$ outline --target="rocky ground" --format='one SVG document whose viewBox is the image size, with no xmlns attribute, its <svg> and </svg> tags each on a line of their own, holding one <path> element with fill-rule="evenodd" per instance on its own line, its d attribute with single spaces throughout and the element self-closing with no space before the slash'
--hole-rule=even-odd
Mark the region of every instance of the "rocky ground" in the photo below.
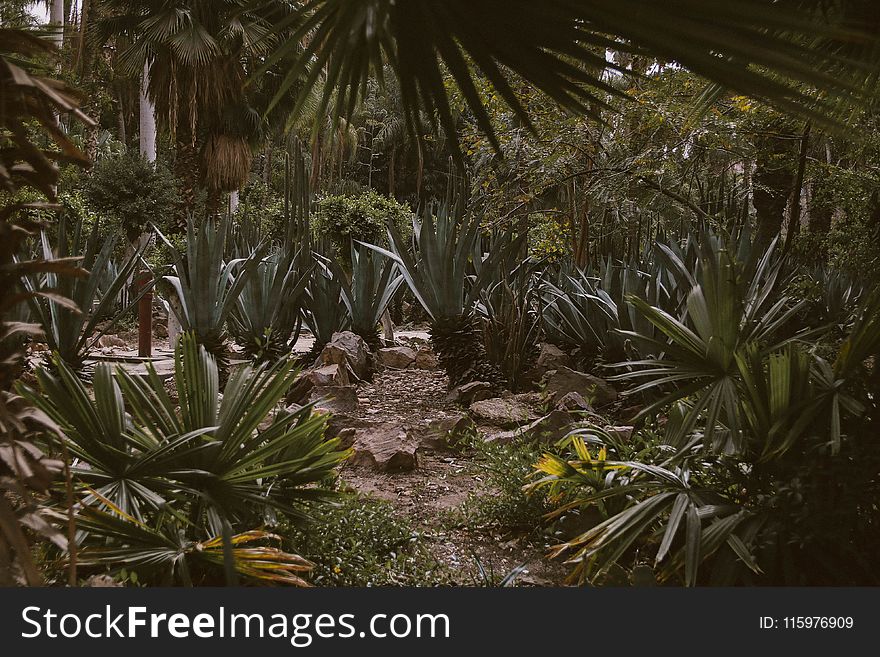
<svg viewBox="0 0 880 657">
<path fill-rule="evenodd" d="M 564 435 L 578 421 L 593 414 L 592 405 L 614 404 L 617 393 L 601 379 L 569 368 L 568 356 L 549 344 L 543 347 L 535 376 L 541 379 L 541 392 L 495 396 L 489 385 L 478 382 L 450 391 L 424 331 L 403 331 L 396 333 L 396 345 L 371 355 L 361 339 L 350 333 L 337 334 L 315 363 L 306 368 L 288 398 L 288 404 L 314 403 L 319 412 L 328 412 L 330 430 L 355 452 L 340 473 L 345 486 L 362 495 L 386 501 L 420 533 L 423 544 L 455 584 L 487 584 L 487 575 L 496 582 L 515 567 L 523 568 L 517 583 L 542 586 L 562 584 L 569 567 L 546 556 L 553 539 L 538 531 L 502 529 L 496 524 L 475 522 L 468 511 L 480 497 L 500 494 L 488 483 L 486 469 L 475 450 L 466 446 L 476 441 L 492 441 L 503 444 L 525 441 L 547 443 Z M 125 359 L 136 354 L 136 333 L 102 338 L 96 358 Z M 157 369 L 172 371 L 166 339 L 154 342 Z M 297 345 L 297 352 L 306 353 L 312 346 L 307 335 Z M 626 433 L 631 427 L 605 427 Z M 144 367 L 133 359 L 125 367 Z"/>
</svg>

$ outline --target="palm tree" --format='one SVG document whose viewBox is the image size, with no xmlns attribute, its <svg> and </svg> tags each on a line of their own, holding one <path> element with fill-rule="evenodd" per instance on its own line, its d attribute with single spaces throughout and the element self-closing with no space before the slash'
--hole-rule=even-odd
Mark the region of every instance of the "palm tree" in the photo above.
<svg viewBox="0 0 880 657">
<path fill-rule="evenodd" d="M 250 169 L 252 145 L 263 137 L 262 111 L 251 107 L 245 85 L 248 74 L 248 57 L 263 56 L 278 39 L 271 34 L 272 24 L 261 7 L 255 9 L 245 0 L 103 0 L 108 13 L 99 23 L 99 37 L 106 40 L 114 36 L 125 36 L 128 40 L 119 57 L 120 68 L 137 76 L 149 65 L 148 97 L 154 103 L 159 120 L 174 136 L 176 152 L 175 169 L 182 182 L 182 205 L 178 223 L 181 230 L 185 228 L 187 215 L 194 210 L 197 187 L 207 188 L 209 208 L 219 209 L 220 194 L 238 190 L 246 180 Z M 266 10 L 284 9 L 281 3 Z"/>
</svg>

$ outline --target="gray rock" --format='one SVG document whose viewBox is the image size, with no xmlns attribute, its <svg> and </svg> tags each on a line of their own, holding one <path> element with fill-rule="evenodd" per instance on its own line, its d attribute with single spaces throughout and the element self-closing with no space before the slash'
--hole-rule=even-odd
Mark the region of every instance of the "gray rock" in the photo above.
<svg viewBox="0 0 880 657">
<path fill-rule="evenodd" d="M 553 404 L 570 392 L 577 392 L 586 400 L 600 406 L 614 402 L 617 398 L 617 392 L 607 382 L 600 378 L 589 374 L 573 370 L 567 367 L 560 367 L 555 370 L 548 371 L 544 378 L 545 386 L 545 394 Z"/>
<path fill-rule="evenodd" d="M 416 357 L 416 351 L 408 347 L 399 346 L 382 349 L 378 351 L 379 360 L 384 366 L 399 369 L 405 369 L 410 367 L 415 363 Z"/>
<path fill-rule="evenodd" d="M 342 368 L 347 367 L 359 379 L 369 379 L 372 374 L 368 356 L 369 350 L 364 340 L 359 336 L 349 331 L 344 331 L 333 334 L 331 341 L 325 346 L 321 353 L 320 358 L 322 365 L 338 365 Z"/>
<path fill-rule="evenodd" d="M 571 414 L 563 410 L 553 410 L 547 415 L 535 421 L 519 430 L 519 439 L 528 442 L 553 443 L 564 437 L 572 427 L 575 419 Z"/>
<path fill-rule="evenodd" d="M 571 367 L 571 357 L 554 344 L 544 343 L 541 347 L 540 353 L 536 363 L 536 367 L 541 368 L 546 372 L 547 371 L 561 367 Z"/>
<path fill-rule="evenodd" d="M 568 392 L 556 401 L 556 409 L 573 412 L 584 411 L 593 411 L 592 407 L 586 399 L 578 392 Z"/>
<path fill-rule="evenodd" d="M 343 365 L 331 364 L 309 371 L 307 375 L 314 387 L 347 386 L 351 383 L 348 373 L 348 369 Z"/>
<path fill-rule="evenodd" d="M 384 423 L 363 429 L 357 429 L 353 445 L 354 453 L 349 462 L 353 465 L 360 465 L 384 472 L 396 472 L 414 470 L 418 465 L 416 450 L 418 445 L 403 427 L 394 423 Z"/>
<path fill-rule="evenodd" d="M 434 370 L 438 369 L 439 365 L 438 359 L 435 353 L 429 348 L 423 347 L 418 350 L 415 359 L 415 366 L 420 369 L 429 370 Z"/>
<path fill-rule="evenodd" d="M 503 428 L 513 428 L 527 423 L 539 417 L 526 405 L 519 402 L 514 399 L 493 398 L 474 402 L 470 406 L 470 412 L 476 421 Z"/>
<path fill-rule="evenodd" d="M 454 447 L 464 438 L 475 433 L 476 428 L 472 419 L 467 414 L 459 413 L 440 418 L 435 418 L 423 426 L 413 430 L 412 434 L 418 439 L 420 445 L 433 449 L 448 449 Z"/>
<path fill-rule="evenodd" d="M 317 408 L 330 413 L 347 413 L 355 411 L 358 407 L 358 398 L 356 386 L 348 385 L 350 386 L 338 386 L 316 387 L 312 389 L 310 397 L 310 402 L 315 402 Z"/>
<path fill-rule="evenodd" d="M 313 381 L 308 372 L 301 372 L 296 378 L 286 394 L 285 399 L 286 403 L 291 404 L 304 405 L 309 399 L 311 391 L 315 386 Z"/>
<path fill-rule="evenodd" d="M 479 381 L 474 381 L 455 388 L 448 393 L 447 397 L 447 401 L 460 404 L 464 406 L 469 406 L 474 402 L 492 398 L 494 395 L 494 389 L 491 383 Z"/>
</svg>

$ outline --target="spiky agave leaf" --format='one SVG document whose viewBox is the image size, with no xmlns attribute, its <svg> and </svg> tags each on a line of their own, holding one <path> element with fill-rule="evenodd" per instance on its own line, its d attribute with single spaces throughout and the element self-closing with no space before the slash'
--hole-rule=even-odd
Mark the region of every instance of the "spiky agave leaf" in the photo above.
<svg viewBox="0 0 880 657">
<path fill-rule="evenodd" d="M 28 293 L 27 302 L 32 316 L 40 326 L 51 353 L 55 352 L 67 363 L 77 370 L 81 369 L 85 360 L 100 337 L 108 332 L 127 313 L 132 309 L 151 287 L 146 285 L 128 294 L 126 302 L 120 305 L 118 300 L 143 261 L 144 245 L 131 252 L 119 267 L 114 267 L 112 261 L 115 237 L 101 235 L 99 223 L 95 223 L 86 237 L 82 219 L 76 220 L 71 234 L 68 220 L 63 216 L 58 224 L 57 247 L 53 248 L 45 231 L 41 235 L 43 256 L 44 260 L 77 261 L 80 269 L 59 274 L 53 271 L 36 271 L 22 276 L 22 282 Z"/>
<path fill-rule="evenodd" d="M 191 216 L 187 225 L 187 237 L 185 254 L 181 254 L 159 231 L 160 236 L 171 249 L 174 274 L 162 277 L 171 286 L 179 301 L 179 305 L 170 307 L 168 312 L 175 312 L 183 330 L 194 334 L 199 343 L 218 359 L 222 371 L 226 372 L 227 344 L 226 323 L 241 294 L 261 260 L 267 245 L 261 245 L 251 253 L 243 257 L 226 260 L 226 245 L 230 229 L 230 221 L 207 219 L 197 226 Z"/>
<path fill-rule="evenodd" d="M 229 316 L 230 329 L 236 341 L 243 347 L 245 354 L 258 363 L 276 360 L 290 354 L 301 327 L 303 298 L 311 273 L 311 266 L 305 267 L 302 250 L 294 250 L 275 247 L 258 263 L 241 292 Z M 239 250 L 239 258 L 259 248 L 247 243 L 245 250 Z"/>
<path fill-rule="evenodd" d="M 376 329 L 382 317 L 405 278 L 397 270 L 397 265 L 394 260 L 366 247 L 358 247 L 353 243 L 351 247 L 351 281 L 349 282 L 341 264 L 335 260 L 330 261 L 330 267 L 335 278 L 341 282 L 341 296 L 350 316 L 352 331 L 364 339 L 371 349 L 376 350 L 381 346 Z"/>
</svg>

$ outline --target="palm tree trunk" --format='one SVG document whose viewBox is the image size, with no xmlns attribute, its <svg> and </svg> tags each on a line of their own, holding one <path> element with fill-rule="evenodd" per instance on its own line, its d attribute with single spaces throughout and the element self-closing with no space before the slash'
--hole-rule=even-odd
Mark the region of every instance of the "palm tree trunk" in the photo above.
<svg viewBox="0 0 880 657">
<path fill-rule="evenodd" d="M 181 186 L 180 192 L 181 200 L 176 216 L 175 228 L 177 232 L 185 232 L 188 218 L 195 210 L 196 192 L 199 170 L 199 151 L 188 119 L 180 116 L 178 120 L 175 136 L 176 152 L 174 167 Z"/>
<path fill-rule="evenodd" d="M 139 145 L 141 155 L 151 162 L 155 162 L 157 156 L 156 145 L 156 130 L 155 107 L 148 95 L 148 90 L 150 78 L 150 63 L 145 63 L 140 91 L 139 106 Z"/>
<path fill-rule="evenodd" d="M 65 21 L 64 0 L 51 0 L 49 4 L 49 25 L 51 29 L 51 34 L 50 38 L 58 50 L 60 51 L 63 46 L 64 37 L 63 33 Z"/>
</svg>

